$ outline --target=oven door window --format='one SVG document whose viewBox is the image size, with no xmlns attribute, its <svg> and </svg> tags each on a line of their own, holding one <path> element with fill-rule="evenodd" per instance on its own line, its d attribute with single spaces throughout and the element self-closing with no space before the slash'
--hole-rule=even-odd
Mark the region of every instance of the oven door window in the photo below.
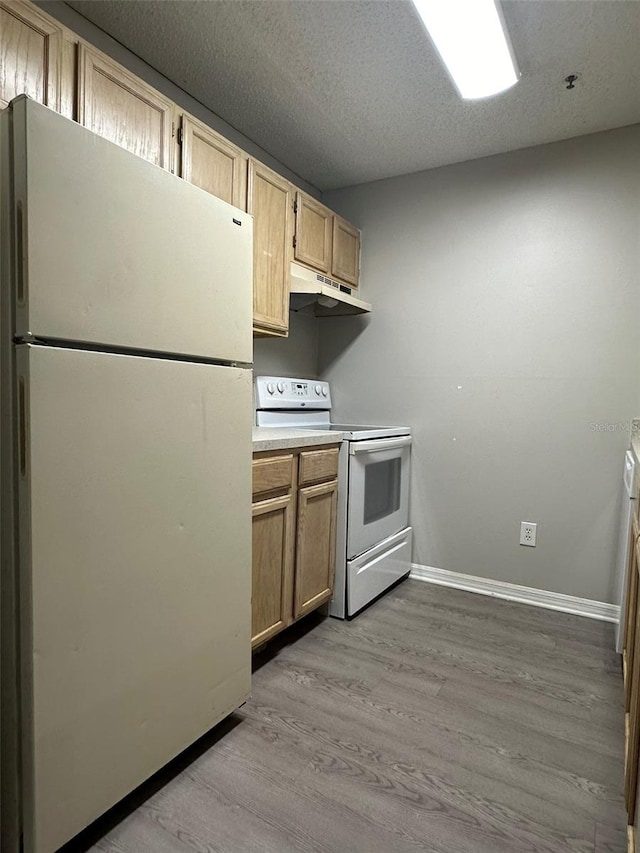
<svg viewBox="0 0 640 853">
<path fill-rule="evenodd" d="M 364 492 L 363 523 L 367 525 L 378 521 L 398 511 L 400 507 L 401 485 L 402 475 L 401 458 L 396 457 L 383 461 L 372 461 L 366 464 L 364 471 Z"/>
</svg>

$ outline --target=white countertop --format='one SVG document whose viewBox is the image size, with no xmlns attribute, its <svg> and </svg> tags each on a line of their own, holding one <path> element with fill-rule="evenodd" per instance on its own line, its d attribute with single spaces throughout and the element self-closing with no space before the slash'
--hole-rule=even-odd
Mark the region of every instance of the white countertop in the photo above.
<svg viewBox="0 0 640 853">
<path fill-rule="evenodd" d="M 342 440 L 344 433 L 336 431 L 271 427 L 253 427 L 253 452 L 266 451 L 327 444 L 335 444 Z"/>
</svg>

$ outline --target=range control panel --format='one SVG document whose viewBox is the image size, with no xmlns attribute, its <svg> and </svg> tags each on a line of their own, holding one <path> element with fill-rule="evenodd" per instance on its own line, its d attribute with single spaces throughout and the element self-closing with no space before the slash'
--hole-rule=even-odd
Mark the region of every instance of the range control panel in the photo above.
<svg viewBox="0 0 640 853">
<path fill-rule="evenodd" d="M 262 410 L 269 409 L 316 409 L 329 410 L 331 406 L 330 389 L 328 383 L 320 380 L 310 380 L 269 376 L 260 376 L 255 378 L 255 401 L 256 409 Z"/>
</svg>

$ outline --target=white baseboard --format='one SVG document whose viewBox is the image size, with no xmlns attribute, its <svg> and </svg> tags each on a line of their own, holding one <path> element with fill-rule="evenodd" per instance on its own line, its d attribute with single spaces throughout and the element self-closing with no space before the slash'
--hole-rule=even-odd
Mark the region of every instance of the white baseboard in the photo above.
<svg viewBox="0 0 640 853">
<path fill-rule="evenodd" d="M 426 582 L 504 599 L 516 602 L 569 613 L 603 621 L 618 622 L 620 617 L 620 607 L 612 604 L 523 586 L 501 581 L 488 579 L 434 567 L 412 564 L 410 578 Z"/>
</svg>

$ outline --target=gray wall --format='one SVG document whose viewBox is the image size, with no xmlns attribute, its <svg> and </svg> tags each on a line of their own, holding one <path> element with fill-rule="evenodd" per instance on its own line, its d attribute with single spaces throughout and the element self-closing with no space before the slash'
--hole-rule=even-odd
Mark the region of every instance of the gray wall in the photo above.
<svg viewBox="0 0 640 853">
<path fill-rule="evenodd" d="M 310 379 L 317 378 L 318 346 L 318 321 L 315 317 L 299 313 L 290 312 L 289 338 L 268 338 L 254 339 L 254 375 L 271 375 Z"/>
<path fill-rule="evenodd" d="M 640 412 L 638 372 L 640 341 L 640 125 L 325 194 L 325 200 L 363 228 L 362 290 L 375 309 L 368 319 L 341 319 L 320 328 L 319 373 L 332 382 L 337 419 L 410 424 L 414 431 L 412 522 L 415 528 L 414 562 L 598 600 L 610 601 L 623 455 L 629 439 L 625 430 L 594 431 L 589 424 L 625 422 Z M 520 520 L 538 522 L 538 547 L 529 549 L 518 545 Z"/>
</svg>

